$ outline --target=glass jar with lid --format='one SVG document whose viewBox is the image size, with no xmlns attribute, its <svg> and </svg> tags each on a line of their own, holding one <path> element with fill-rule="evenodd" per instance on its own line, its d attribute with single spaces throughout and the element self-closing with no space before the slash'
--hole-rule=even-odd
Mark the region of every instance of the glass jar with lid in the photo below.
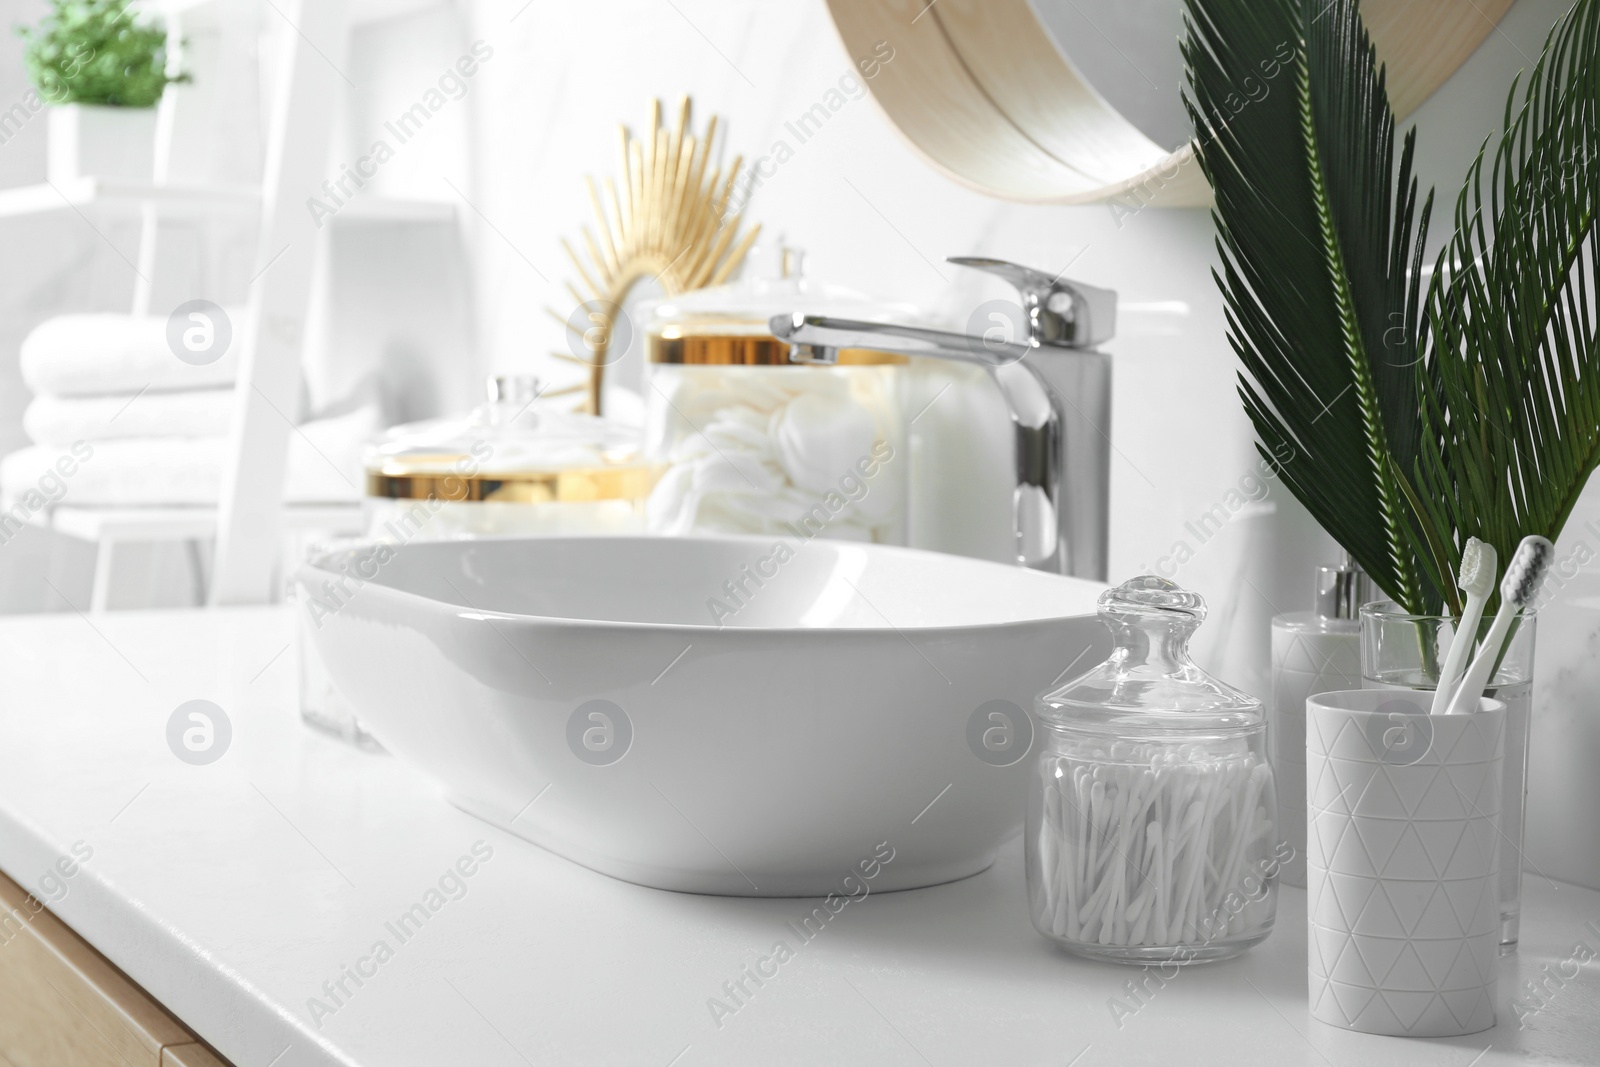
<svg viewBox="0 0 1600 1067">
<path fill-rule="evenodd" d="M 537 401 L 542 391 L 533 377 L 498 377 L 490 380 L 488 402 L 465 415 L 393 427 L 369 448 L 366 458 L 367 533 L 370 538 L 394 541 L 492 535 L 548 536 L 635 533 L 643 531 L 643 506 L 658 471 L 643 455 L 638 430 L 606 419 L 558 410 Z"/>
<path fill-rule="evenodd" d="M 1036 700 L 1041 738 L 1030 789 L 1025 853 L 1031 917 L 1038 931 L 1076 954 L 1124 963 L 1195 962 L 1231 957 L 1266 937 L 1274 923 L 1279 869 L 1287 857 L 1278 841 L 1274 778 L 1268 760 L 1262 702 L 1207 675 L 1189 659 L 1188 642 L 1206 614 L 1203 599 L 1162 578 L 1147 574 L 1107 591 L 1098 602 L 1117 645 L 1107 661 Z"/>
<path fill-rule="evenodd" d="M 793 250 L 768 251 L 765 276 L 656 301 L 646 307 L 648 367 L 645 454 L 663 469 L 645 508 L 648 529 L 663 534 L 716 533 L 773 535 L 806 540 L 816 537 L 905 544 L 910 460 L 899 405 L 898 373 L 904 356 L 867 350 L 842 351 L 837 367 L 791 363 L 788 345 L 771 334 L 767 324 L 773 316 L 797 311 L 882 319 L 885 309 L 845 290 L 811 285 L 800 273 L 801 256 Z"/>
</svg>

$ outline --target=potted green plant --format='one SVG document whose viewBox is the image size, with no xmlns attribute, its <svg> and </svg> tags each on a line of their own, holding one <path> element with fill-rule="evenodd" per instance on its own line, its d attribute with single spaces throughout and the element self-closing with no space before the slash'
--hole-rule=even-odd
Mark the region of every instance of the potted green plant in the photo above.
<svg viewBox="0 0 1600 1067">
<path fill-rule="evenodd" d="M 34 27 L 17 27 L 24 44 L 25 65 L 41 98 L 50 105 L 47 162 L 49 179 L 57 184 L 88 176 L 148 182 L 152 177 L 155 134 L 155 107 L 169 84 L 189 81 L 188 75 L 168 73 L 166 29 L 157 21 L 141 20 L 124 0 L 51 0 L 51 11 Z"/>
</svg>

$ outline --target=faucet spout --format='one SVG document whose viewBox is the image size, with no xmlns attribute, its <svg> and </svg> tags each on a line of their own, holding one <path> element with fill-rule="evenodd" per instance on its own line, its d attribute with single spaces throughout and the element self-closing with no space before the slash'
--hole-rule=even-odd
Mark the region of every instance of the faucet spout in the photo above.
<svg viewBox="0 0 1600 1067">
<path fill-rule="evenodd" d="M 1016 482 L 1012 498 L 1016 562 L 1028 567 L 1103 581 L 1106 576 L 1107 518 L 1109 491 L 1109 360 L 1089 345 L 1109 337 L 1114 317 L 1115 293 L 1070 283 L 1024 267 L 993 260 L 951 260 L 998 274 L 1018 285 L 1031 324 L 1027 338 L 1004 340 L 896 323 L 878 323 L 796 313 L 772 317 L 768 326 L 776 337 L 789 342 L 792 362 L 837 364 L 840 350 L 860 348 L 985 366 L 1008 404 L 1014 431 Z M 1051 307 L 1066 309 L 1060 316 Z"/>
<path fill-rule="evenodd" d="M 840 349 L 863 348 L 977 364 L 991 368 L 1019 362 L 1032 350 L 1027 343 L 992 341 L 965 334 L 901 324 L 877 323 L 797 313 L 773 317 L 768 326 L 775 336 L 792 343 L 791 362 L 837 364 Z"/>
</svg>

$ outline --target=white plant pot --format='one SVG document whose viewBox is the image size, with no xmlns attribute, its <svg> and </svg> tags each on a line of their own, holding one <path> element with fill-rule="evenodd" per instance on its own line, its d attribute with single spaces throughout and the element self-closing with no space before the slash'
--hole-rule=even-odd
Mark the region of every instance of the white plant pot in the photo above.
<svg viewBox="0 0 1600 1067">
<path fill-rule="evenodd" d="M 48 180 L 58 185 L 87 177 L 149 184 L 153 179 L 157 113 L 154 107 L 133 108 L 78 104 L 51 106 L 49 111 L 47 166 Z"/>
</svg>

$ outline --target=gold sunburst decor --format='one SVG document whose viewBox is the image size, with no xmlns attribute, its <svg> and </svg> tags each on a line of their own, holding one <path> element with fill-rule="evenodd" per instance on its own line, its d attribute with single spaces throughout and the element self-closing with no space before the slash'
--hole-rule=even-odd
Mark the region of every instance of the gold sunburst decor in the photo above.
<svg viewBox="0 0 1600 1067">
<path fill-rule="evenodd" d="M 612 354 L 613 342 L 628 293 L 640 280 L 653 279 L 667 296 L 725 282 L 742 260 L 761 228 L 756 224 L 740 235 L 741 212 L 728 210 L 743 159 L 737 156 L 725 170 L 710 163 L 719 117 L 711 115 L 703 138 L 689 133 L 690 98 L 680 100 L 676 123 L 670 131 L 662 126 L 660 101 L 651 100 L 648 130 L 637 140 L 625 125 L 620 130 L 620 176 L 603 180 L 603 197 L 591 176 L 584 179 L 595 218 L 595 231 L 581 227 L 587 262 L 564 238 L 561 243 L 578 277 L 566 286 L 577 305 L 567 317 L 546 308 L 568 330 L 571 352 L 553 352 L 554 357 L 588 367 L 585 389 L 587 412 L 600 415 L 605 368 L 623 353 Z"/>
</svg>

